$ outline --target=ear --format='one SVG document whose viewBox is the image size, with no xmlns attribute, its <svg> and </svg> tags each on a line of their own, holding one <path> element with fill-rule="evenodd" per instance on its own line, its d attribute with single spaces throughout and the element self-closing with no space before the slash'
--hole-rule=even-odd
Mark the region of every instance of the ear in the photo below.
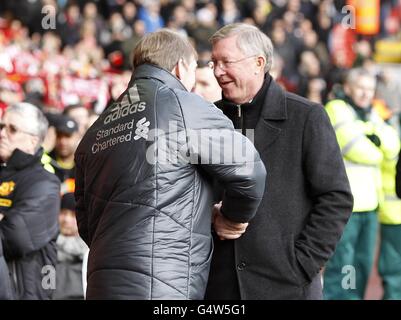
<svg viewBox="0 0 401 320">
<path fill-rule="evenodd" d="M 182 70 L 183 66 L 182 59 L 179 59 L 179 60 L 172 71 L 172 72 L 177 78 L 181 80 L 182 76 Z"/>
<path fill-rule="evenodd" d="M 33 151 L 34 149 L 34 153 L 36 151 L 39 146 L 39 137 L 35 136 L 31 136 L 31 146 Z"/>
<path fill-rule="evenodd" d="M 259 68 L 263 71 L 266 64 L 266 60 L 264 56 L 259 56 L 257 57 L 257 61 L 256 63 L 258 68 Z"/>
</svg>

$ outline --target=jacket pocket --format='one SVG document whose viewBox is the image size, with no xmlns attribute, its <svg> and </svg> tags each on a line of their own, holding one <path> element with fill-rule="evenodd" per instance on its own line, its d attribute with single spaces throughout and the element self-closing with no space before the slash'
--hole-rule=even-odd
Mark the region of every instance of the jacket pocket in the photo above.
<svg viewBox="0 0 401 320">
<path fill-rule="evenodd" d="M 202 235 L 201 237 L 205 239 L 200 239 L 204 244 L 205 245 L 201 246 L 205 248 L 200 249 L 199 251 L 205 252 L 205 254 L 201 254 L 201 252 L 194 252 L 192 253 L 191 264 L 191 268 L 194 269 L 201 269 L 206 265 L 210 264 L 210 262 L 212 258 L 214 247 L 213 239 L 211 237 L 207 237 Z M 205 247 L 208 247 L 209 247 L 209 249 L 207 253 L 206 253 Z M 193 256 L 197 255 L 196 259 L 193 259 Z M 206 257 L 206 259 L 201 257 Z"/>
<path fill-rule="evenodd" d="M 291 234 L 284 237 L 282 242 L 283 250 L 286 253 L 285 256 L 286 259 L 283 259 L 286 267 L 290 275 L 294 282 L 298 287 L 303 287 L 311 282 L 307 279 L 302 270 L 302 267 L 298 261 L 296 256 L 294 236 Z"/>
<path fill-rule="evenodd" d="M 210 236 L 210 247 L 209 252 L 205 260 L 199 263 L 191 263 L 190 269 L 190 273 L 189 278 L 190 278 L 189 285 L 190 283 L 189 292 L 189 299 L 194 299 L 199 300 L 204 299 L 210 269 L 211 261 L 213 255 L 214 245 L 213 241 Z"/>
</svg>

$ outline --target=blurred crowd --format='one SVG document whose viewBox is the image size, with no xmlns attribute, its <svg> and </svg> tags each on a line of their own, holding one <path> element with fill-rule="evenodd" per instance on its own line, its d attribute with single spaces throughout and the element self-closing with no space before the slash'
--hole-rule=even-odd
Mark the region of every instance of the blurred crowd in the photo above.
<svg viewBox="0 0 401 320">
<path fill-rule="evenodd" d="M 74 203 L 71 194 L 74 190 L 74 152 L 87 128 L 95 121 L 98 115 L 125 90 L 132 75 L 131 52 L 143 35 L 166 26 L 190 38 L 199 54 L 197 87 L 212 91 L 206 99 L 215 100 L 220 99 L 220 92 L 207 65 L 211 54 L 211 46 L 208 40 L 219 28 L 229 23 L 242 22 L 256 25 L 272 39 L 275 52 L 271 75 L 287 90 L 301 95 L 315 102 L 323 104 L 334 98 L 344 99 L 341 87 L 346 71 L 355 67 L 363 67 L 371 72 L 377 79 L 374 107 L 383 118 L 399 130 L 401 109 L 401 80 L 398 73 L 400 69 L 393 64 L 401 64 L 401 0 L 381 0 L 377 9 L 377 25 L 371 30 L 366 30 L 361 26 L 348 28 L 343 24 L 357 17 L 349 16 L 349 11 L 344 11 L 345 6 L 356 1 L 318 0 L 224 0 L 220 1 L 200 0 L 1 0 L 0 5 L 0 115 L 10 105 L 23 101 L 31 103 L 45 111 L 50 128 L 43 145 L 46 152 L 42 160 L 44 167 L 56 174 L 62 183 L 62 194 L 70 194 L 63 199 L 60 226 L 71 224 L 69 217 L 73 216 Z M 78 253 L 73 258 L 82 262 L 86 249 L 81 242 L 71 242 L 68 249 Z M 78 236 L 76 225 L 64 227 L 66 235 Z M 60 238 L 59 243 L 60 249 L 66 242 Z M 60 254 L 60 259 L 67 259 L 66 255 Z"/>
<path fill-rule="evenodd" d="M 261 0 L 246 1 L 226 0 L 221 1 L 167 0 L 162 1 L 146 0 L 17 0 L 13 1 L 2 1 L 0 5 L 0 105 L 3 109 L 7 104 L 27 100 L 46 107 L 61 110 L 69 105 L 80 103 L 96 113 L 100 113 L 111 99 L 115 99 L 125 88 L 130 78 L 131 62 L 130 53 L 142 35 L 162 27 L 171 28 L 189 37 L 197 48 L 201 60 L 208 60 L 210 56 L 210 46 L 208 39 L 218 28 L 228 23 L 241 21 L 256 25 L 272 38 L 275 49 L 275 63 L 273 72 L 286 89 L 323 103 L 334 84 L 341 81 L 343 71 L 353 66 L 367 65 L 386 81 L 392 76 L 388 70 L 382 75 L 374 61 L 401 62 L 399 47 L 389 48 L 391 58 L 379 56 L 377 43 L 387 38 L 400 39 L 401 1 L 393 0 L 380 1 L 377 13 L 379 20 L 375 30 L 365 30 L 361 27 L 349 28 L 344 24 L 356 22 L 357 14 L 343 9 L 353 1 Z M 392 110 L 400 111 L 399 101 L 385 101 Z"/>
</svg>

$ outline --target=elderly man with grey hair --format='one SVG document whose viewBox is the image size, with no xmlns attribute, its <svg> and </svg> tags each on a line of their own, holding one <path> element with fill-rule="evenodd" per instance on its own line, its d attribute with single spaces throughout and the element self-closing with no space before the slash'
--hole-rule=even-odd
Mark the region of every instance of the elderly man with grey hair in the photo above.
<svg viewBox="0 0 401 320">
<path fill-rule="evenodd" d="M 217 31 L 211 38 L 212 47 L 212 59 L 210 64 L 223 93 L 223 98 L 215 104 L 232 120 L 235 127 L 245 134 L 247 130 L 254 130 L 254 142 L 263 162 L 268 170 L 266 178 L 270 187 L 264 193 L 261 204 L 243 236 L 233 240 L 215 238 L 215 250 L 213 256 L 206 298 L 211 299 L 322 299 L 322 292 L 320 271 L 332 254 L 352 210 L 353 199 L 334 131 L 322 106 L 296 95 L 286 92 L 274 81 L 269 73 L 272 63 L 273 47 L 269 38 L 256 27 L 244 24 L 230 24 Z M 229 225 L 216 205 L 213 225 L 218 235 L 222 235 Z"/>
<path fill-rule="evenodd" d="M 48 124 L 44 115 L 37 107 L 28 103 L 20 103 L 7 108 L 0 122 L 0 236 L 5 258 L 7 265 L 0 263 L 0 275 L 8 271 L 3 268 L 8 268 L 11 284 L 7 297 L 14 299 L 50 299 L 52 292 L 55 288 L 55 279 L 54 268 L 56 261 L 55 241 L 58 233 L 58 215 L 60 203 L 60 188 L 58 178 L 45 170 L 41 163 L 41 157 L 43 153 L 41 146 L 47 130 Z"/>
</svg>

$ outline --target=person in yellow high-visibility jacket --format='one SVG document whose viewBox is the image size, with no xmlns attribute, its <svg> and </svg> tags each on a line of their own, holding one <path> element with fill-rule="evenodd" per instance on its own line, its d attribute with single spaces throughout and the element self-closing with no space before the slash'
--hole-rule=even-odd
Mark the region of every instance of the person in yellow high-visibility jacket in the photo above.
<svg viewBox="0 0 401 320">
<path fill-rule="evenodd" d="M 53 166 L 51 165 L 52 159 L 46 152 L 44 152 L 41 158 L 41 162 L 44 168 L 49 172 L 54 174 L 55 172 L 55 170 Z"/>
<path fill-rule="evenodd" d="M 329 101 L 325 107 L 336 133 L 338 143 L 341 149 L 354 200 L 353 212 L 340 241 L 333 256 L 327 263 L 324 274 L 324 299 L 363 299 L 367 283 L 373 263 L 375 246 L 377 234 L 377 209 L 383 198 L 382 181 L 380 171 L 383 161 L 393 159 L 397 156 L 399 148 L 399 141 L 397 132 L 382 120 L 372 108 L 376 84 L 376 78 L 366 70 L 359 68 L 351 70 L 348 74 L 344 86 L 345 99 Z"/>
<path fill-rule="evenodd" d="M 401 163 L 400 156 L 397 157 L 383 162 L 382 166 L 383 188 L 385 198 L 383 203 L 380 204 L 379 217 L 381 232 L 381 238 L 378 270 L 382 280 L 383 288 L 383 299 L 401 300 L 401 198 Z"/>
</svg>

